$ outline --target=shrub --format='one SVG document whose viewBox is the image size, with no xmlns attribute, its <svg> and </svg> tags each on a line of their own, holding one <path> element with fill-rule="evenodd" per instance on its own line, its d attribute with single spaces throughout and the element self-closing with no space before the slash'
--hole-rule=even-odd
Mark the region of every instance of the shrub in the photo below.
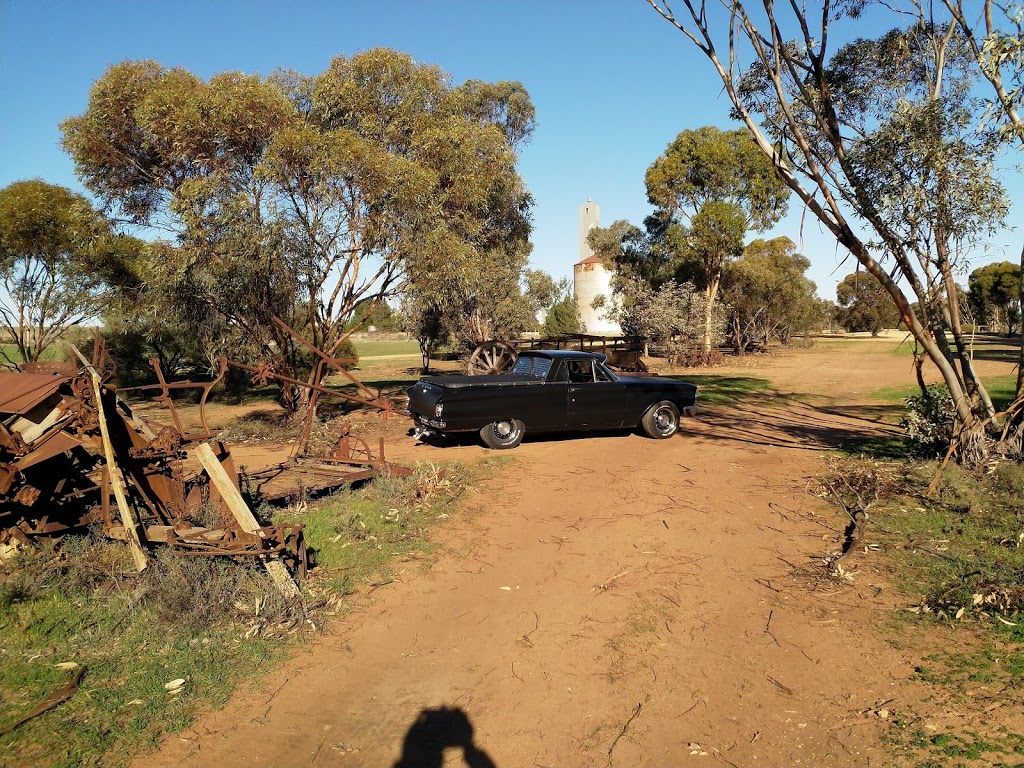
<svg viewBox="0 0 1024 768">
<path fill-rule="evenodd" d="M 953 437 L 954 413 L 953 401 L 945 385 L 928 385 L 926 392 L 908 398 L 905 414 L 900 424 L 906 433 L 912 450 L 917 455 L 931 456 L 945 452 L 948 448 Z"/>
</svg>

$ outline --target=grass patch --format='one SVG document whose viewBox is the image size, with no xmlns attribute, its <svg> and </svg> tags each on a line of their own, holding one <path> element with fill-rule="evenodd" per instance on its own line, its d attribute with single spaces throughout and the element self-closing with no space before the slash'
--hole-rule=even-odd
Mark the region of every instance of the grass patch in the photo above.
<svg viewBox="0 0 1024 768">
<path fill-rule="evenodd" d="M 395 560 L 415 558 L 429 553 L 431 546 L 427 537 L 429 527 L 447 516 L 476 480 L 502 460 L 488 459 L 473 465 L 419 466 L 409 478 L 380 476 L 362 490 L 345 490 L 300 513 L 290 510 L 279 512 L 274 520 L 279 523 L 300 521 L 305 524 L 304 535 L 318 567 L 319 580 L 327 582 L 337 595 L 354 593 L 360 585 L 388 582 L 392 577 Z"/>
<path fill-rule="evenodd" d="M 420 355 L 419 343 L 414 340 L 359 340 L 354 342 L 360 358 L 369 357 L 408 355 Z"/>
<path fill-rule="evenodd" d="M 684 374 L 665 377 L 698 385 L 697 405 L 723 405 L 732 404 L 752 395 L 760 393 L 768 393 L 772 391 L 772 383 L 767 379 L 755 377 L 733 376 L 710 374 Z"/>
<path fill-rule="evenodd" d="M 177 558 L 165 551 L 146 575 L 136 576 L 126 546 L 71 536 L 57 549 L 20 564 L 0 582 L 0 725 L 12 722 L 68 681 L 73 674 L 54 665 L 73 661 L 88 668 L 77 693 L 62 705 L 26 723 L 0 739 L 0 753 L 13 759 L 8 765 L 43 765 L 65 767 L 88 765 L 119 766 L 133 754 L 156 744 L 164 733 L 186 728 L 199 703 L 222 706 L 237 680 L 267 671 L 283 651 L 283 640 L 261 636 L 243 637 L 242 614 L 254 615 L 257 601 L 273 601 L 276 594 L 267 577 L 254 569 L 223 561 Z M 180 694 L 171 696 L 163 685 L 179 677 L 188 681 Z M 236 620 L 225 620 L 225 608 Z"/>
<path fill-rule="evenodd" d="M 838 454 L 850 457 L 865 456 L 873 459 L 890 461 L 905 458 L 908 452 L 908 445 L 906 439 L 902 436 L 881 435 L 855 438 L 847 440 L 841 443 L 837 450 Z"/>
<path fill-rule="evenodd" d="M 954 613 L 961 608 L 973 609 L 976 595 L 983 595 L 987 601 L 981 606 L 1012 613 L 1024 610 L 1024 502 L 1024 466 L 1008 462 L 999 463 L 990 473 L 971 472 L 956 466 L 948 466 L 932 499 L 924 498 L 922 494 L 935 473 L 935 463 L 927 462 L 910 465 L 907 470 L 903 493 L 881 506 L 875 517 L 880 530 L 890 532 L 882 538 L 891 549 L 904 590 L 921 595 L 924 604 L 937 612 Z"/>
<path fill-rule="evenodd" d="M 926 641 L 916 664 L 914 678 L 933 687 L 932 701 L 939 711 L 963 713 L 960 722 L 937 734 L 919 727 L 930 718 L 905 711 L 891 724 L 893 742 L 926 758 L 922 766 L 957 765 L 966 760 L 986 760 L 998 764 L 1017 764 L 1024 751 L 1024 737 L 1001 727 L 999 713 L 989 718 L 977 712 L 979 690 L 989 705 L 1019 707 L 1018 693 L 1024 682 L 1024 465 L 1004 461 L 985 471 L 970 471 L 954 465 L 945 469 L 932 499 L 923 495 L 937 468 L 936 462 L 881 463 L 869 460 L 840 460 L 831 470 L 829 481 L 852 505 L 855 491 L 871 509 L 863 543 L 872 546 L 886 560 L 897 588 L 915 605 L 912 613 L 899 613 L 896 632 L 909 632 L 938 623 L 956 631 L 956 639 L 941 643 Z"/>
<path fill-rule="evenodd" d="M 997 410 L 1005 408 L 1012 402 L 1016 386 L 1016 375 L 1005 375 L 1003 376 L 987 377 L 983 378 L 982 382 L 992 399 Z M 870 392 L 869 398 L 877 401 L 889 403 L 903 403 L 910 397 L 920 394 L 920 388 L 916 385 L 894 386 L 883 387 Z"/>
</svg>

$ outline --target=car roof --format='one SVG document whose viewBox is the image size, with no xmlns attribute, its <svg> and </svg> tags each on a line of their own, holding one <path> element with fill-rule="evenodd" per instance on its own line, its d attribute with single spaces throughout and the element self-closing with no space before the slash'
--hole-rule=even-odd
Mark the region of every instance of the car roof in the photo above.
<svg viewBox="0 0 1024 768">
<path fill-rule="evenodd" d="M 520 352 L 520 356 L 535 356 L 546 357 L 554 360 L 575 359 L 596 359 L 603 363 L 608 357 L 600 352 L 590 352 L 578 350 L 562 350 L 531 349 Z"/>
</svg>

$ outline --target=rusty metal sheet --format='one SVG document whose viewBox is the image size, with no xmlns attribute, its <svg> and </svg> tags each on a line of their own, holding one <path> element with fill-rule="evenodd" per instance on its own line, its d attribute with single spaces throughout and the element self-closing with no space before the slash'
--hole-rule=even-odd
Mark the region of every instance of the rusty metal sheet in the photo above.
<svg viewBox="0 0 1024 768">
<path fill-rule="evenodd" d="M 57 432 L 38 448 L 16 460 L 13 465 L 14 469 L 21 471 L 67 451 L 82 447 L 81 441 L 63 432 Z"/>
<path fill-rule="evenodd" d="M 21 414 L 29 411 L 57 392 L 62 385 L 70 381 L 74 377 L 58 376 L 44 374 L 0 372 L 0 413 Z"/>
</svg>

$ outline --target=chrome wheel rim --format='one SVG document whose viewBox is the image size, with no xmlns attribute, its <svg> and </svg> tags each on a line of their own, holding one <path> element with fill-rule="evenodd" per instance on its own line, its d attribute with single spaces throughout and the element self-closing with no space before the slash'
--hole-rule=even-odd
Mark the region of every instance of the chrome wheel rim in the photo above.
<svg viewBox="0 0 1024 768">
<path fill-rule="evenodd" d="M 668 435 L 673 434 L 677 427 L 677 423 L 672 409 L 666 406 L 660 408 L 655 412 L 654 417 L 655 427 L 659 434 Z"/>
</svg>

